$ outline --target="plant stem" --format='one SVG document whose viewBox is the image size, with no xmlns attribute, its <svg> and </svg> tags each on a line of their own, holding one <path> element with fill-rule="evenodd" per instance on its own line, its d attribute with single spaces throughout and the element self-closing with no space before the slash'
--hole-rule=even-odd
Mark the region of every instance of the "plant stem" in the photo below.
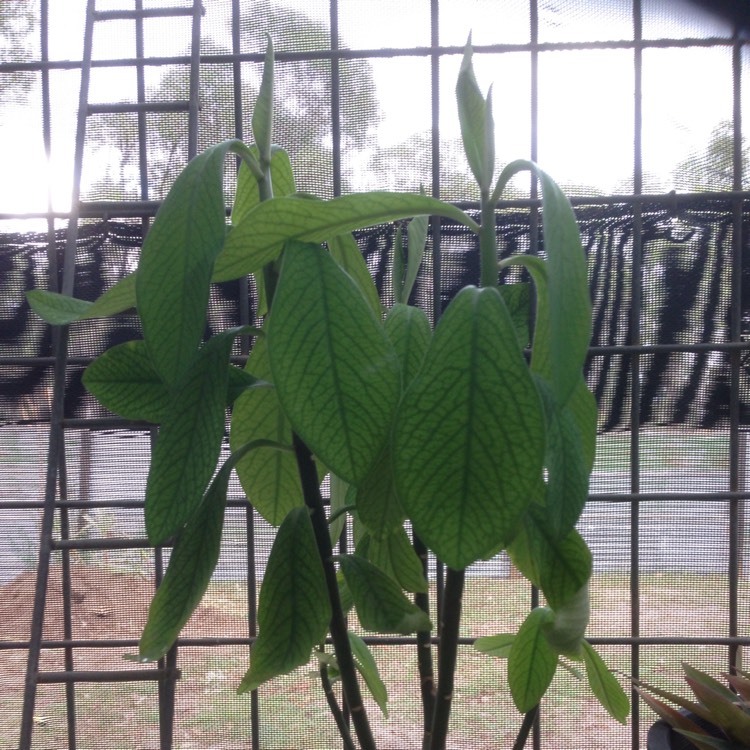
<svg viewBox="0 0 750 750">
<path fill-rule="evenodd" d="M 356 750 L 348 727 L 343 714 L 337 700 L 329 678 L 327 664 L 321 663 L 319 671 L 322 685 L 327 702 L 343 741 L 344 745 L 344 750 Z"/>
<path fill-rule="evenodd" d="M 310 512 L 318 550 L 323 565 L 332 613 L 330 627 L 330 631 L 346 700 L 360 745 L 363 750 L 377 750 L 363 702 L 340 599 L 335 567 L 332 558 L 333 554 L 327 521 L 320 492 L 316 467 L 309 449 L 297 434 L 293 434 L 293 444 L 305 502 Z"/>
<path fill-rule="evenodd" d="M 418 631 L 416 635 L 417 641 L 417 659 L 423 710 L 423 733 L 422 750 L 429 750 L 432 736 L 432 725 L 435 708 L 436 693 L 432 655 L 431 633 L 427 631 Z M 415 534 L 413 541 L 413 547 L 422 564 L 423 571 L 426 581 L 428 574 L 427 565 L 428 551 L 421 539 Z M 429 593 L 417 592 L 414 597 L 415 602 L 429 617 Z"/>
<path fill-rule="evenodd" d="M 438 652 L 438 680 L 435 710 L 433 720 L 430 750 L 445 750 L 454 685 L 462 599 L 464 584 L 465 572 L 447 568 L 443 603 L 441 615 L 442 624 Z"/>
<path fill-rule="evenodd" d="M 512 750 L 523 750 L 540 708 L 538 704 L 525 714 L 524 718 Z"/>
<path fill-rule="evenodd" d="M 480 198 L 481 214 L 481 224 L 479 234 L 480 256 L 480 287 L 492 287 L 497 286 L 498 271 L 497 246 L 497 240 L 495 222 L 495 203 L 490 198 L 486 191 L 482 191 Z"/>
</svg>

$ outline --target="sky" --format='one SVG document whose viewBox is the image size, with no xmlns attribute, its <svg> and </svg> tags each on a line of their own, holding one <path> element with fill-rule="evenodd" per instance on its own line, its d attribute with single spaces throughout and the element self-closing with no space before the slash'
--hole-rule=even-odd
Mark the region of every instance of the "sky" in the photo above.
<svg viewBox="0 0 750 750">
<path fill-rule="evenodd" d="M 633 160 L 633 57 L 628 49 L 542 52 L 539 63 L 539 163 L 562 184 L 588 186 L 603 192 L 628 189 Z M 655 185 L 669 190 L 672 171 L 681 160 L 704 147 L 715 125 L 732 116 L 730 49 L 702 49 L 649 49 L 644 52 L 644 167 Z M 0 213 L 44 211 L 49 183 L 55 209 L 63 211 L 69 207 L 78 77 L 72 72 L 55 72 L 52 96 L 54 139 L 49 163 L 43 152 L 39 112 L 31 106 L 0 110 L 0 160 L 15 179 L 0 186 Z M 521 52 L 510 54 L 476 54 L 475 67 L 479 84 L 485 92 L 492 83 L 499 163 L 530 156 L 529 56 Z M 340 29 L 343 44 L 352 49 L 429 46 L 429 0 L 341 0 Z M 427 58 L 401 57 L 372 63 L 383 116 L 377 131 L 377 144 L 386 148 L 430 127 L 429 64 Z M 440 44 L 461 46 L 471 31 L 475 45 L 528 42 L 528 11 L 524 0 L 441 0 Z M 540 0 L 540 42 L 622 39 L 631 36 L 629 0 Z M 730 29 L 725 22 L 698 11 L 685 0 L 644 0 L 644 37 L 726 35 Z M 80 56 L 84 0 L 51 0 L 51 59 L 76 59 Z M 445 58 L 441 68 L 442 136 L 457 139 L 459 132 L 453 92 L 461 56 Z M 101 101 L 134 97 L 134 75 L 131 70 L 98 74 L 92 82 L 92 99 Z M 97 55 L 109 58 L 134 55 L 133 43 L 119 26 L 97 37 Z M 186 37 L 172 20 L 166 32 L 157 36 L 146 53 L 179 54 L 184 50 Z M 327 19 L 328 0 L 279 0 L 292 7 L 301 7 L 314 19 Z M 204 33 L 224 36 L 225 20 L 216 10 L 229 4 L 209 3 Z M 99 7 L 122 7 L 123 2 L 99 0 Z M 101 169 L 107 154 L 100 154 Z"/>
</svg>

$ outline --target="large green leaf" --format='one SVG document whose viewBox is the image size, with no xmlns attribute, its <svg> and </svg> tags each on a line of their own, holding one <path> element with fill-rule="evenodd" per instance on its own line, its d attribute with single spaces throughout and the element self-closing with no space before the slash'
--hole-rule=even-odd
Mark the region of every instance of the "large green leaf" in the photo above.
<svg viewBox="0 0 750 750">
<path fill-rule="evenodd" d="M 394 465 L 397 491 L 417 533 L 441 560 L 459 570 L 510 542 L 540 480 L 544 453 L 544 417 L 542 403 L 518 344 L 514 324 L 496 289 L 467 287 L 454 298 L 436 328 L 421 371 L 405 393 L 396 420 L 394 435 Z"/>
<path fill-rule="evenodd" d="M 162 543 L 177 533 L 195 510 L 215 470 L 224 431 L 229 358 L 234 338 L 243 329 L 234 329 L 214 337 L 204 345 L 186 378 L 173 393 L 169 411 L 165 417 L 154 448 L 146 487 L 145 516 L 148 537 L 153 544 Z"/>
<path fill-rule="evenodd" d="M 504 633 L 491 636 L 486 636 L 475 639 L 474 648 L 478 651 L 499 658 L 508 658 L 512 646 L 515 639 L 516 635 L 512 633 Z"/>
<path fill-rule="evenodd" d="M 398 585 L 385 573 L 363 557 L 354 555 L 345 555 L 337 557 L 353 600 L 360 623 L 367 630 L 382 633 L 395 633 L 404 635 L 419 631 L 427 631 L 433 628 L 426 613 L 406 598 Z"/>
<path fill-rule="evenodd" d="M 625 723 L 630 710 L 629 700 L 618 680 L 613 675 L 594 648 L 588 642 L 583 641 L 581 646 L 589 684 L 594 694 L 605 709 L 612 717 L 621 723 Z"/>
<path fill-rule="evenodd" d="M 534 609 L 529 613 L 514 639 L 508 658 L 508 683 L 514 703 L 520 712 L 526 713 L 538 704 L 549 686 L 555 673 L 558 661 L 557 653 L 548 642 L 544 632 L 552 616 L 551 611 L 542 607 Z"/>
<path fill-rule="evenodd" d="M 403 388 L 407 387 L 415 377 L 421 366 L 428 348 L 432 332 L 426 314 L 419 308 L 404 304 L 396 304 L 389 310 L 385 323 L 385 329 L 393 345 L 401 364 Z"/>
<path fill-rule="evenodd" d="M 280 277 L 269 320 L 268 343 L 273 380 L 284 410 L 294 429 L 326 466 L 344 480 L 356 484 L 365 478 L 383 449 L 400 390 L 398 361 L 383 327 L 353 281 L 320 246 L 290 243 L 285 250 Z"/>
<path fill-rule="evenodd" d="M 239 688 L 240 693 L 252 690 L 273 677 L 288 673 L 297 667 L 307 663 L 314 647 L 323 641 L 330 621 L 331 612 L 322 564 L 316 547 L 314 533 L 308 510 L 304 508 L 294 508 L 280 526 L 270 554 L 260 593 L 258 615 L 259 635 L 251 650 L 251 665 Z"/>
<path fill-rule="evenodd" d="M 160 377 L 170 387 L 176 386 L 190 369 L 204 334 L 209 288 L 215 259 L 222 247 L 226 232 L 223 186 L 223 167 L 225 154 L 237 144 L 233 141 L 226 141 L 207 150 L 192 160 L 178 177 L 159 210 L 143 246 L 136 281 L 137 304 L 151 360 Z"/>
<path fill-rule="evenodd" d="M 252 122 L 253 135 L 258 149 L 261 166 L 270 166 L 273 123 L 274 81 L 274 51 L 272 39 L 267 34 L 267 46 L 264 61 L 262 77 L 258 95 L 253 109 Z"/>
<path fill-rule="evenodd" d="M 302 196 L 277 197 L 263 202 L 243 216 L 231 230 L 224 245 L 224 249 L 216 265 L 215 280 L 230 280 L 256 271 L 278 256 L 284 243 L 289 240 L 319 243 L 353 230 L 423 214 L 432 214 L 454 219 L 474 230 L 478 230 L 477 224 L 461 210 L 452 205 L 430 197 L 405 193 L 371 192 L 372 193 L 346 195 L 326 201 L 311 200 Z"/>
<path fill-rule="evenodd" d="M 390 446 L 386 446 L 366 476 L 358 485 L 356 489 L 356 507 L 360 519 L 368 529 L 373 536 L 380 538 L 387 536 L 393 531 L 401 526 L 406 517 L 403 507 L 395 490 L 394 484 L 393 467 Z"/>
<path fill-rule="evenodd" d="M 343 270 L 351 276 L 372 308 L 375 315 L 379 318 L 381 314 L 381 305 L 378 292 L 364 257 L 355 239 L 351 234 L 347 233 L 338 236 L 328 241 L 328 245 L 330 254 Z"/>
<path fill-rule="evenodd" d="M 229 478 L 236 461 L 255 446 L 249 444 L 230 456 L 213 480 L 200 505 L 176 540 L 170 559 L 167 571 L 149 607 L 148 619 L 139 643 L 139 654 L 141 659 L 151 661 L 162 657 L 172 645 L 203 597 L 219 558 Z"/>
<path fill-rule="evenodd" d="M 302 490 L 294 453 L 276 450 L 253 451 L 239 461 L 236 469 L 237 475 L 249 500 L 264 519 L 275 526 L 279 525 L 292 508 L 303 505 Z M 292 446 L 292 427 L 282 411 L 275 388 L 247 390 L 235 403 L 232 413 L 230 437 L 230 445 L 234 450 L 250 440 L 265 439 Z M 266 339 L 261 337 L 256 341 L 246 367 L 258 377 L 270 380 L 271 374 Z"/>
<path fill-rule="evenodd" d="M 85 371 L 83 377 L 83 384 L 106 408 L 127 419 L 142 420 L 160 424 L 168 413 L 172 401 L 170 393 L 156 372 L 151 362 L 145 343 L 141 340 L 134 340 L 112 347 L 94 361 Z"/>
</svg>

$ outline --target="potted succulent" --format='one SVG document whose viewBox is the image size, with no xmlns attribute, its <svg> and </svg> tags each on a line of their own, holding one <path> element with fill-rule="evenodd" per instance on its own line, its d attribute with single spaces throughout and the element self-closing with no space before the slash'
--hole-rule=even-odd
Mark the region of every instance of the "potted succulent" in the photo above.
<svg viewBox="0 0 750 750">
<path fill-rule="evenodd" d="M 318 657 L 321 683 L 346 748 L 377 748 L 362 695 L 364 685 L 383 708 L 388 697 L 365 639 L 349 629 L 347 615 L 352 609 L 364 631 L 416 635 L 426 750 L 446 748 L 452 698 L 465 571 L 473 563 L 507 550 L 517 568 L 541 591 L 547 604 L 532 609 L 517 631 L 478 639 L 476 649 L 508 660 L 508 687 L 523 718 L 515 747 L 523 748 L 537 708 L 561 660 L 583 663 L 592 690 L 612 716 L 624 722 L 630 706 L 622 688 L 584 637 L 589 618 L 590 550 L 574 527 L 586 502 L 595 446 L 597 407 L 581 373 L 592 329 L 587 267 L 571 205 L 554 182 L 533 163 L 517 160 L 496 174 L 491 93 L 484 97 L 473 74 L 471 45 L 466 48 L 456 88 L 464 151 L 481 194 L 479 220 L 454 206 L 421 194 L 374 192 L 321 200 L 297 192 L 289 156 L 272 141 L 273 51 L 270 39 L 262 81 L 252 120 L 253 146 L 230 140 L 202 152 L 179 175 L 159 211 L 144 244 L 137 270 L 92 303 L 41 291 L 28 293 L 33 308 L 50 322 L 62 324 L 137 308 L 144 338 L 111 347 L 87 369 L 83 382 L 102 404 L 119 415 L 160 424 L 146 487 L 145 516 L 148 536 L 155 545 L 173 543 L 169 567 L 151 605 L 137 658 L 152 661 L 166 654 L 204 594 L 218 559 L 229 476 L 235 469 L 255 509 L 278 529 L 259 594 L 259 632 L 240 691 L 251 690 Z M 458 221 L 479 235 L 481 277 L 451 300 L 434 329 L 422 309 L 408 304 L 425 245 L 428 214 Z M 517 255 L 498 262 L 494 214 L 510 178 L 525 169 L 541 182 L 544 256 Z M 263 327 L 223 330 L 204 341 L 210 283 L 255 275 Z M 381 300 L 350 231 L 370 225 L 412 219 L 393 256 L 392 300 Z M 426 569 L 428 551 L 446 566 L 443 611 L 430 613 Z M 227 227 L 222 174 L 227 154 L 241 157 L 231 221 Z M 533 311 L 527 284 L 498 284 L 500 273 L 512 265 L 525 269 L 535 288 Z M 333 552 L 346 516 L 355 526 L 356 549 L 348 555 Z M 253 336 L 254 344 L 245 369 L 229 363 L 238 336 Z M 227 409 L 231 410 L 230 457 L 219 466 Z M 340 681 L 353 732 L 331 685 Z M 330 502 L 323 502 L 320 480 L 330 475 Z"/>
<path fill-rule="evenodd" d="M 739 670 L 732 674 L 723 674 L 729 688 L 706 673 L 683 662 L 684 676 L 694 695 L 694 699 L 686 699 L 638 680 L 634 681 L 638 693 L 660 718 L 649 730 L 647 750 L 750 750 L 750 674 Z M 681 708 L 674 708 L 658 698 L 662 698 Z"/>
</svg>

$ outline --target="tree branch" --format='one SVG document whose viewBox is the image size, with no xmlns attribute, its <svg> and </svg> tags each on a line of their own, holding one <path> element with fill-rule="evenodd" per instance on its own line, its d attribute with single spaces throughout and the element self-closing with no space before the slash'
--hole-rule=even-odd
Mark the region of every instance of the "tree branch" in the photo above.
<svg viewBox="0 0 750 750">
<path fill-rule="evenodd" d="M 436 693 L 433 664 L 431 635 L 430 631 L 420 631 L 416 633 L 417 643 L 417 660 L 423 711 L 423 733 L 422 750 L 429 750 L 431 744 L 433 716 L 434 716 Z M 428 549 L 415 533 L 413 540 L 413 547 L 421 562 L 424 576 L 428 581 Z M 429 592 L 417 592 L 414 597 L 415 604 L 420 607 L 429 617 L 430 606 L 429 601 Z"/>
<path fill-rule="evenodd" d="M 355 746 L 351 737 L 350 731 L 338 702 L 329 678 L 328 665 L 321 661 L 319 671 L 321 682 L 328 705 L 344 744 L 344 750 L 356 750 Z"/>
</svg>

